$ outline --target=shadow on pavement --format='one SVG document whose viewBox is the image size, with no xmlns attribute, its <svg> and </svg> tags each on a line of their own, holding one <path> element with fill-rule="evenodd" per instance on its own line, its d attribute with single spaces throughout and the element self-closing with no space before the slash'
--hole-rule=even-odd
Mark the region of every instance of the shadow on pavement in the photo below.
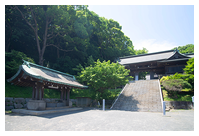
<svg viewBox="0 0 199 136">
<path fill-rule="evenodd" d="M 48 118 L 49 119 L 57 117 L 62 116 L 73 114 L 76 114 L 84 112 L 91 110 L 93 109 L 91 108 L 84 108 L 80 110 L 70 111 L 63 112 L 53 113 L 46 114 L 40 115 L 36 115 L 39 117 Z"/>
<path fill-rule="evenodd" d="M 116 102 L 113 107 L 112 110 L 116 110 L 127 111 L 139 111 L 139 109 L 137 105 L 140 103 L 135 99 L 134 98 L 133 96 L 127 96 L 123 94 L 121 94 Z"/>
<path fill-rule="evenodd" d="M 19 113 L 5 113 L 5 115 L 14 116 L 34 116 L 46 118 L 50 119 L 53 118 L 57 117 L 62 116 L 73 114 L 76 114 L 84 112 L 91 110 L 100 110 L 96 108 L 84 107 L 83 109 L 72 111 L 59 112 L 55 113 L 51 113 L 39 115 L 31 115 Z"/>
</svg>

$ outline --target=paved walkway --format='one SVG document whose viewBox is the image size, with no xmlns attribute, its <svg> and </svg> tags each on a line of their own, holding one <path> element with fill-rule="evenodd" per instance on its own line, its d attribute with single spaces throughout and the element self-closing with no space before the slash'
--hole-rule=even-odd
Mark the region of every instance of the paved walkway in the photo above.
<svg viewBox="0 0 199 136">
<path fill-rule="evenodd" d="M 18 114 L 14 113 L 8 114 L 6 112 L 5 119 L 5 130 L 8 131 L 67 131 L 194 131 L 194 110 L 176 110 L 167 112 L 165 117 L 162 113 L 142 112 L 135 112 L 127 111 L 111 110 L 105 111 L 93 109 L 86 108 L 81 110 L 75 111 L 71 111 L 60 113 L 55 113 L 43 115 L 35 116 L 22 114 Z"/>
</svg>

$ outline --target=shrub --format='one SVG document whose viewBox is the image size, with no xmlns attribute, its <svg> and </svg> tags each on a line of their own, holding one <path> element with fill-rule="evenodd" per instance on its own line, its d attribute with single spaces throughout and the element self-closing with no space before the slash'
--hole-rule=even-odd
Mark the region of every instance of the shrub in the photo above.
<svg viewBox="0 0 199 136">
<path fill-rule="evenodd" d="M 188 88 L 186 89 L 192 88 L 191 84 L 186 81 L 185 81 L 182 79 L 171 79 L 163 81 L 162 80 L 162 84 L 164 88 L 168 91 L 181 91 L 183 89 Z"/>
<path fill-rule="evenodd" d="M 164 76 L 160 79 L 160 83 L 162 83 L 164 81 L 169 80 L 169 76 Z"/>
</svg>

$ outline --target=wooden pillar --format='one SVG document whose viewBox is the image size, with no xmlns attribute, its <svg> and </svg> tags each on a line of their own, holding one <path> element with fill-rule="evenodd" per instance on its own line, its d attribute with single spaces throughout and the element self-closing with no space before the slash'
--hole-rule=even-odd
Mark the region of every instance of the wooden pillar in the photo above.
<svg viewBox="0 0 199 136">
<path fill-rule="evenodd" d="M 70 88 L 68 88 L 67 91 L 67 98 L 66 103 L 68 107 L 69 105 L 70 93 Z"/>
<path fill-rule="evenodd" d="M 32 95 L 32 100 L 35 100 L 36 90 L 36 86 L 33 86 Z"/>
<path fill-rule="evenodd" d="M 39 100 L 42 100 L 42 87 L 43 86 L 39 85 Z"/>
<path fill-rule="evenodd" d="M 44 87 L 43 85 L 41 90 L 42 92 L 42 101 L 44 97 Z"/>
<path fill-rule="evenodd" d="M 154 72 L 152 70 L 150 73 L 150 79 L 154 79 Z"/>
<path fill-rule="evenodd" d="M 36 82 L 35 85 L 36 89 L 35 87 L 35 100 L 42 100 L 43 98 L 43 93 L 44 87 L 42 83 L 38 82 Z"/>
<path fill-rule="evenodd" d="M 63 100 L 63 89 L 61 89 L 60 92 L 60 99 Z"/>
<path fill-rule="evenodd" d="M 36 85 L 36 91 L 35 96 L 35 100 L 39 100 L 39 87 L 37 82 L 35 83 Z"/>
<path fill-rule="evenodd" d="M 63 100 L 66 100 L 66 89 L 62 90 L 64 91 L 63 94 Z"/>
</svg>

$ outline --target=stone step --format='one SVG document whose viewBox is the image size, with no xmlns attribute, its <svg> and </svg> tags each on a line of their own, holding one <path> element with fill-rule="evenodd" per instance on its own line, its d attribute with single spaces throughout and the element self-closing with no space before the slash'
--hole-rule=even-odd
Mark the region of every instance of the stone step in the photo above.
<svg viewBox="0 0 199 136">
<path fill-rule="evenodd" d="M 160 95 L 159 88 L 158 80 L 146 80 L 144 81 L 136 81 L 128 84 L 123 92 L 115 103 L 112 109 L 115 110 L 120 110 L 137 111 L 145 111 L 156 112 L 160 112 L 162 111 L 162 107 Z"/>
</svg>

